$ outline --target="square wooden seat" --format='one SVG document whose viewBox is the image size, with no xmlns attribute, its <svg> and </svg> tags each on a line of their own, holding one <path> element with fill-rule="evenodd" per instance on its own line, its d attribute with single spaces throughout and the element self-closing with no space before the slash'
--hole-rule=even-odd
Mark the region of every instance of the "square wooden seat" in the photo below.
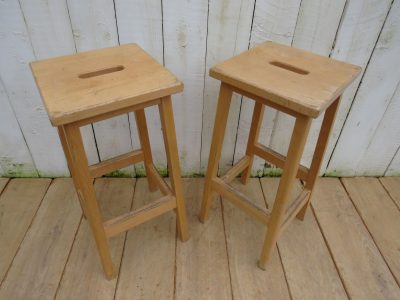
<svg viewBox="0 0 400 300">
<path fill-rule="evenodd" d="M 266 42 L 239 55 L 212 67 L 210 71 L 211 76 L 234 87 L 266 99 L 280 106 L 301 114 L 315 118 L 331 104 L 355 78 L 360 73 L 360 67 L 321 56 L 302 50 L 270 42 Z"/>
<path fill-rule="evenodd" d="M 93 232 L 106 276 L 112 279 L 115 275 L 107 239 L 171 210 L 175 210 L 177 214 L 177 225 L 179 236 L 183 241 L 188 239 L 186 215 L 180 176 L 180 171 L 171 98 L 171 94 L 183 91 L 183 84 L 173 75 L 137 45 L 132 44 L 122 46 L 97 50 L 61 57 L 31 63 L 31 68 L 40 91 L 51 122 L 57 128 L 82 209 Z M 159 189 L 164 196 L 141 208 L 110 220 L 103 220 L 96 199 L 93 183 L 94 178 L 101 176 L 117 169 L 122 168 L 144 160 L 150 191 Z M 80 131 L 81 126 L 128 112 L 134 112 L 140 141 L 141 148 L 105 161 L 89 166 Z M 158 105 L 163 129 L 171 187 L 167 185 L 156 169 L 153 163 L 144 108 L 153 105 Z"/>
<path fill-rule="evenodd" d="M 221 81 L 221 85 L 216 115 L 200 217 L 202 223 L 207 219 L 212 193 L 216 192 L 261 223 L 268 226 L 260 259 L 259 266 L 264 270 L 279 236 L 296 215 L 302 220 L 308 207 L 340 101 L 340 97 L 344 90 L 356 77 L 361 72 L 359 67 L 301 50 L 269 42 L 267 42 L 215 66 L 210 71 L 210 75 Z M 225 175 L 218 177 L 217 173 L 232 94 L 234 91 L 255 100 L 253 115 L 245 156 L 234 165 Z M 246 184 L 250 175 L 254 154 L 283 169 L 283 172 L 272 211 L 267 211 L 254 205 L 246 195 L 235 190 L 229 183 L 241 173 L 242 182 Z M 258 138 L 265 107 L 269 106 L 294 117 L 296 121 L 286 157 L 259 143 Z M 310 169 L 302 166 L 300 162 L 312 119 L 318 117 L 323 111 L 325 113 Z M 289 198 L 295 177 L 302 179 L 305 183 L 304 189 L 296 199 L 289 204 Z"/>
<path fill-rule="evenodd" d="M 173 75 L 136 44 L 128 44 L 118 47 L 101 49 L 67 56 L 32 62 L 31 67 L 52 124 L 56 126 L 77 121 L 133 106 L 143 105 L 148 106 L 147 101 L 157 99 L 179 92 L 183 90 L 183 84 Z"/>
</svg>

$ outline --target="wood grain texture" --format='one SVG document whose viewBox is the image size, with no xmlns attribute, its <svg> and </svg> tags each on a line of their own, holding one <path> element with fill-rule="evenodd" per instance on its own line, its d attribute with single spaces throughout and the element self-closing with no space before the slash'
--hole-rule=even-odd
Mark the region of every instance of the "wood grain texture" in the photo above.
<svg viewBox="0 0 400 300">
<path fill-rule="evenodd" d="M 1 194 L 0 199 L 0 252 L 2 253 L 0 257 L 0 282 L 2 282 L 13 259 L 25 235 L 50 184 L 51 180 L 47 179 L 13 179 Z M 0 181 L 0 190 L 2 190 L 7 182 L 7 178 Z"/>
<path fill-rule="evenodd" d="M 400 58 L 398 54 L 400 50 L 400 2 L 394 1 L 373 53 L 345 124 L 328 167 L 328 172 L 335 172 L 339 175 L 348 176 L 375 175 L 383 175 L 387 166 L 395 154 L 400 144 L 400 134 L 394 121 L 400 117 L 400 88 L 398 88 L 400 80 L 400 70 L 397 66 L 400 62 Z M 382 140 L 391 139 L 391 144 L 382 148 Z M 357 136 L 357 143 L 354 143 L 354 136 Z"/>
<path fill-rule="evenodd" d="M 379 179 L 382 184 L 385 188 L 389 194 L 390 196 L 399 208 L 400 210 L 400 177 L 384 177 L 386 178 L 381 178 Z"/>
<path fill-rule="evenodd" d="M 200 206 L 199 200 L 203 192 L 203 179 L 184 179 L 184 193 L 186 201 L 191 238 L 187 242 L 183 243 L 178 241 L 176 253 L 176 282 L 175 295 L 176 299 L 232 299 L 231 287 L 223 224 L 220 201 L 215 201 L 210 211 L 210 216 L 207 222 L 203 224 L 198 221 L 198 214 Z"/>
<path fill-rule="evenodd" d="M 400 212 L 377 178 L 365 178 L 361 177 L 349 179 L 343 178 L 342 181 L 351 199 L 373 238 L 395 278 L 398 284 L 400 283 L 400 262 L 399 258 L 400 248 L 400 239 L 399 235 L 400 229 Z"/>
<path fill-rule="evenodd" d="M 370 235 L 362 220 L 351 202 L 339 180 L 339 179 L 324 178 L 319 180 L 315 188 L 313 206 L 318 223 L 326 240 L 347 292 L 350 298 L 371 299 L 395 299 L 400 297 L 400 290 L 397 284 Z"/>
<path fill-rule="evenodd" d="M 258 268 L 257 263 L 266 229 L 265 225 L 257 223 L 246 215 L 239 209 L 228 202 L 223 200 L 223 212 L 230 272 L 234 299 L 260 299 L 267 295 L 272 299 L 290 299 L 289 292 L 279 254 L 276 247 L 271 260 L 265 271 Z M 255 205 L 262 207 L 266 207 L 260 183 L 258 179 L 250 179 L 247 185 L 243 186 L 237 179 L 231 183 L 235 189 L 246 194 L 249 198 L 253 200 Z"/>
<path fill-rule="evenodd" d="M 248 49 L 254 6 L 254 0 L 228 1 L 229 0 L 219 1 L 209 1 L 206 66 L 203 102 L 202 125 L 201 162 L 200 173 L 205 173 L 211 144 L 212 130 L 216 109 L 220 83 L 216 80 L 208 76 L 209 69 L 215 64 L 227 59 Z M 235 147 L 237 130 L 237 126 L 239 119 L 241 100 L 241 96 L 234 95 L 232 101 L 229 114 L 226 133 L 224 139 L 224 144 L 219 165 L 220 170 L 223 174 L 232 165 Z"/>
<path fill-rule="evenodd" d="M 133 43 L 137 43 L 158 62 L 164 64 L 163 49 L 162 14 L 162 4 L 160 0 L 142 1 L 116 0 L 115 3 L 116 17 L 120 44 Z M 153 158 L 156 168 L 165 172 L 167 165 L 161 130 L 160 116 L 156 107 L 150 107 L 145 109 L 148 125 L 150 140 L 152 146 Z M 137 129 L 133 114 L 129 114 L 129 121 L 131 130 L 132 144 L 134 148 L 139 148 Z M 142 163 L 135 166 L 136 174 L 141 176 L 144 175 L 144 167 Z"/>
<path fill-rule="evenodd" d="M 30 298 L 53 299 L 72 245 L 77 230 L 82 216 L 78 200 L 71 179 L 55 179 L 47 192 L 45 197 L 35 218 L 25 237 L 5 279 L 0 290 L 0 298 L 7 299 L 23 299 Z"/>
<path fill-rule="evenodd" d="M 179 78 L 185 79 L 185 87 L 183 93 L 174 96 L 174 107 L 175 119 L 178 141 L 179 156 L 182 170 L 182 175 L 192 175 L 198 173 L 200 169 L 201 137 L 201 129 L 203 102 L 203 93 L 204 83 L 207 28 L 208 0 L 193 1 L 163 1 L 163 22 L 164 44 L 164 54 L 165 66 L 170 70 Z"/>
<path fill-rule="evenodd" d="M 309 212 L 303 221 L 294 219 L 285 230 L 278 241 L 278 247 L 289 288 L 293 299 L 346 299 L 347 296 L 326 244 L 313 214 Z M 264 196 L 269 208 L 273 205 L 279 182 L 279 178 L 262 178 L 261 183 Z M 301 192 L 302 186 L 298 180 L 290 198 L 294 198 Z"/>
<path fill-rule="evenodd" d="M 115 299 L 173 299 L 174 289 L 175 260 L 176 238 L 176 217 L 172 211 L 157 218 L 140 225 L 127 233 L 127 235 Z M 138 209 L 144 205 L 150 203 L 163 195 L 159 192 L 153 193 L 149 193 L 146 179 L 138 179 L 135 187 L 135 191 L 132 209 Z"/>
<path fill-rule="evenodd" d="M 67 263 L 57 292 L 56 299 L 113 299 L 117 283 L 117 279 L 107 280 L 103 273 L 94 240 L 87 221 L 82 221 L 76 235 L 73 247 Z M 129 211 L 131 207 L 134 192 L 135 180 L 126 178 L 122 179 L 101 178 L 95 181 L 95 187 L 98 201 L 102 211 L 103 219 L 106 220 Z M 118 271 L 121 261 L 125 238 L 125 233 L 109 239 L 109 245 L 114 264 Z"/>
<path fill-rule="evenodd" d="M 256 1 L 249 47 L 251 48 L 265 41 L 271 41 L 286 45 L 290 45 L 292 41 L 296 25 L 297 18 L 301 1 L 297 0 L 283 1 L 271 0 Z M 248 133 L 250 126 L 254 102 L 244 97 L 241 108 L 235 153 L 235 163 L 244 155 L 246 149 Z M 277 112 L 275 109 L 267 108 L 265 112 L 261 129 L 259 141 L 265 145 L 269 145 Z M 267 171 L 265 168 L 265 161 L 259 157 L 255 157 L 252 169 L 252 174 L 261 177 Z"/>
</svg>

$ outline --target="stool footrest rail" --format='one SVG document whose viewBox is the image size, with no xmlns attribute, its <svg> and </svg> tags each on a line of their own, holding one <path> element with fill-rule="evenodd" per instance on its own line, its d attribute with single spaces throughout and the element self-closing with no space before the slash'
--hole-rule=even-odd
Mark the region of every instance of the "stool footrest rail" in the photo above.
<svg viewBox="0 0 400 300">
<path fill-rule="evenodd" d="M 104 223 L 104 229 L 107 237 L 111 237 L 128 230 L 134 227 L 176 208 L 176 198 L 171 195 L 167 196 L 164 196 L 138 209 L 125 214 L 119 216 L 105 222 Z"/>
</svg>

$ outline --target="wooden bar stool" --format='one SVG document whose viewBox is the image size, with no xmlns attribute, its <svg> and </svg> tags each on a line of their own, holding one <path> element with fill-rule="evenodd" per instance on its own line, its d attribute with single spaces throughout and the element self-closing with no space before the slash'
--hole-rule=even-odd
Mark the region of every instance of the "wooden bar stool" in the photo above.
<svg viewBox="0 0 400 300">
<path fill-rule="evenodd" d="M 107 239 L 175 208 L 177 215 L 177 227 L 182 242 L 188 239 L 187 223 L 181 181 L 172 105 L 170 95 L 183 90 L 183 84 L 159 64 L 137 45 L 129 45 L 97 50 L 79 54 L 34 62 L 30 65 L 40 91 L 51 122 L 57 128 L 82 209 L 93 232 L 106 276 L 111 280 L 115 275 Z M 150 190 L 160 189 L 164 196 L 154 202 L 136 210 L 107 221 L 103 221 L 96 198 L 93 183 L 94 178 L 101 176 L 112 171 L 144 160 Z M 81 126 L 102 120 L 134 110 L 141 146 L 141 148 L 94 165 L 89 166 L 80 131 Z M 157 171 L 153 164 L 145 116 L 144 107 L 158 105 L 162 124 L 170 178 L 172 189 L 167 185 Z"/>
<path fill-rule="evenodd" d="M 361 73 L 358 66 L 348 64 L 300 50 L 270 42 L 266 42 L 252 49 L 213 67 L 210 71 L 211 76 L 221 81 L 221 85 L 216 115 L 200 217 L 202 223 L 207 219 L 212 193 L 216 192 L 240 208 L 250 216 L 268 227 L 258 266 L 264 270 L 280 234 L 296 215 L 302 220 L 310 202 L 311 196 L 324 154 L 343 90 Z M 217 177 L 218 167 L 232 94 L 235 92 L 255 100 L 253 115 L 245 157 L 240 160 L 222 177 Z M 256 206 L 243 194 L 234 190 L 229 183 L 241 172 L 241 180 L 245 185 L 250 175 L 254 154 L 282 168 L 283 172 L 272 211 L 270 212 Z M 295 123 L 288 152 L 286 157 L 259 143 L 258 138 L 265 105 L 295 117 Z M 312 119 L 317 117 L 326 110 L 311 165 L 309 169 L 301 165 L 300 162 Z M 289 204 L 289 197 L 296 176 L 305 182 L 304 189 L 296 199 Z"/>
</svg>

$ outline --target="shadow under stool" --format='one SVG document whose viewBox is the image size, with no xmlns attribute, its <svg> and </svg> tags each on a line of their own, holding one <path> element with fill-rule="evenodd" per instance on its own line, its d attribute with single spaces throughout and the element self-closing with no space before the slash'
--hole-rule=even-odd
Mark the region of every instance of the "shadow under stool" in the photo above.
<svg viewBox="0 0 400 300">
<path fill-rule="evenodd" d="M 210 76 L 220 80 L 221 84 L 210 152 L 200 216 L 200 221 L 204 222 L 207 218 L 214 191 L 231 202 L 257 221 L 268 226 L 259 262 L 259 267 L 265 269 L 280 234 L 296 216 L 302 220 L 308 207 L 318 174 L 343 91 L 360 74 L 360 67 L 317 55 L 309 52 L 270 42 L 266 42 L 239 55 L 214 66 L 210 71 Z M 233 91 L 234 92 L 253 99 L 255 103 L 245 156 L 240 160 L 222 177 L 218 177 L 218 166 Z M 283 169 L 282 175 L 273 207 L 271 212 L 256 206 L 244 194 L 234 190 L 229 183 L 241 173 L 241 182 L 246 184 L 250 175 L 254 154 Z M 258 139 L 265 106 L 271 107 L 295 118 L 295 123 L 286 157 L 259 143 Z M 310 168 L 303 167 L 300 162 L 312 120 L 324 112 L 325 113 Z M 289 204 L 289 198 L 296 177 L 305 182 L 304 189 L 296 199 Z"/>
<path fill-rule="evenodd" d="M 188 239 L 187 222 L 180 175 L 180 170 L 171 99 L 171 95 L 183 90 L 183 84 L 173 75 L 159 64 L 137 45 L 130 44 L 122 46 L 91 51 L 68 56 L 39 61 L 31 63 L 31 68 L 40 91 L 52 125 L 57 127 L 68 164 L 83 212 L 89 223 L 93 233 L 106 277 L 111 280 L 115 275 L 108 242 L 109 238 L 171 210 L 177 210 L 177 229 L 182 242 Z M 93 184 L 94 179 L 115 170 L 144 160 L 150 191 L 160 190 L 163 197 L 139 209 L 103 222 L 97 201 Z M 134 112 L 140 141 L 141 148 L 105 161 L 89 166 L 79 127 L 129 112 Z M 158 104 L 160 114 L 167 157 L 171 188 L 165 182 L 156 169 L 153 163 L 144 108 Z"/>
</svg>

